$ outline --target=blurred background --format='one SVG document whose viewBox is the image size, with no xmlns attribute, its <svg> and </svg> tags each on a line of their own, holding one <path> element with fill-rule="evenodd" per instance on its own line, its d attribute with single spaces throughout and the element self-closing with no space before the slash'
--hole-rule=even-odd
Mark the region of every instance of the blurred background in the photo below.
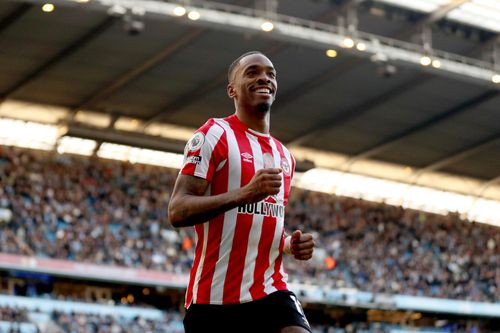
<svg viewBox="0 0 500 333">
<path fill-rule="evenodd" d="M 299 296 L 315 333 L 485 333 L 500 332 L 500 0 L 240 0 L 236 1 L 84 0 L 4 0 L 0 2 L 0 333 L 139 333 L 182 332 L 183 303 L 187 277 L 193 259 L 195 236 L 191 228 L 175 229 L 168 224 L 167 207 L 187 139 L 210 117 L 226 117 L 235 111 L 226 91 L 228 65 L 245 51 L 261 50 L 273 61 L 278 73 L 278 95 L 271 114 L 271 133 L 291 149 L 298 163 L 285 223 L 288 231 L 298 228 L 314 232 L 318 246 L 311 262 L 285 261 L 291 287 Z"/>
</svg>

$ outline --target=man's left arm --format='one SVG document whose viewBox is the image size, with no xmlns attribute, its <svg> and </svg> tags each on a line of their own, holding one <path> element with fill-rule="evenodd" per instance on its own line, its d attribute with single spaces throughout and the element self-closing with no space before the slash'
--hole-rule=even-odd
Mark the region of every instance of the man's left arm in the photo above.
<svg viewBox="0 0 500 333">
<path fill-rule="evenodd" d="M 295 259 L 300 260 L 308 260 L 312 258 L 314 245 L 314 239 L 312 233 L 303 233 L 299 230 L 295 230 L 291 235 L 285 235 L 283 253 L 293 255 Z M 290 181 L 293 177 L 295 172 L 296 161 L 293 155 L 289 152 L 291 159 L 291 170 Z"/>
<path fill-rule="evenodd" d="M 308 260 L 312 258 L 314 246 L 314 239 L 312 233 L 303 233 L 299 230 L 295 230 L 292 234 L 285 237 L 284 243 L 284 247 L 283 252 L 289 254 L 293 255 L 295 259 L 300 260 Z"/>
</svg>

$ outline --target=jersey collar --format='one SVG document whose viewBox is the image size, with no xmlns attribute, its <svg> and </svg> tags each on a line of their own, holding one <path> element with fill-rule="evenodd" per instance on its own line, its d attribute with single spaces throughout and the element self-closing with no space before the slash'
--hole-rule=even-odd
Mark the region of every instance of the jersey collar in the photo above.
<svg viewBox="0 0 500 333">
<path fill-rule="evenodd" d="M 242 131 L 247 131 L 254 135 L 256 135 L 265 138 L 270 138 L 270 134 L 267 134 L 259 132 L 250 128 L 245 124 L 239 120 L 236 114 L 234 114 L 226 118 L 226 121 L 233 127 L 238 129 Z"/>
</svg>

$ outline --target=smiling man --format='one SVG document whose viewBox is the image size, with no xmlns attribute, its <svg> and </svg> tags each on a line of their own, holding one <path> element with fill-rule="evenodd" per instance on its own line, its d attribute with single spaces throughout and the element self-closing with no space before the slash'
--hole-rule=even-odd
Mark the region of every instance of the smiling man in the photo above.
<svg viewBox="0 0 500 333">
<path fill-rule="evenodd" d="M 300 304 L 294 294 L 288 290 L 287 277 L 283 267 L 282 257 L 284 253 L 292 255 L 296 260 L 309 260 L 312 256 L 314 244 L 312 235 L 297 230 L 287 237 L 284 232 L 284 208 L 287 204 L 295 162 L 287 148 L 269 134 L 271 107 L 275 99 L 277 88 L 276 71 L 271 61 L 261 52 L 254 51 L 243 54 L 229 66 L 227 94 L 234 101 L 235 113 L 225 118 L 208 120 L 193 136 L 186 145 L 184 164 L 177 179 L 169 206 L 169 219 L 174 227 L 194 226 L 197 237 L 195 256 L 186 295 L 186 315 L 184 321 L 186 333 L 209 332 L 235 332 L 304 333 L 311 331 Z"/>
</svg>

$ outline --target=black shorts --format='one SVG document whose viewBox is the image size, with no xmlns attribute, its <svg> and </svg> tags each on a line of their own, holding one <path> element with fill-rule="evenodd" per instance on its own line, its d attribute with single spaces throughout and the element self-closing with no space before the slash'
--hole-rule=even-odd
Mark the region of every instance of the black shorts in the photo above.
<svg viewBox="0 0 500 333">
<path fill-rule="evenodd" d="M 301 326 L 311 333 L 311 329 L 300 304 L 294 293 L 287 291 L 277 291 L 261 299 L 247 303 L 226 305 L 192 304 L 187 311 L 184 320 L 185 333 L 209 333 L 213 332 L 250 333 L 275 333 L 284 327 L 293 326 Z"/>
</svg>

